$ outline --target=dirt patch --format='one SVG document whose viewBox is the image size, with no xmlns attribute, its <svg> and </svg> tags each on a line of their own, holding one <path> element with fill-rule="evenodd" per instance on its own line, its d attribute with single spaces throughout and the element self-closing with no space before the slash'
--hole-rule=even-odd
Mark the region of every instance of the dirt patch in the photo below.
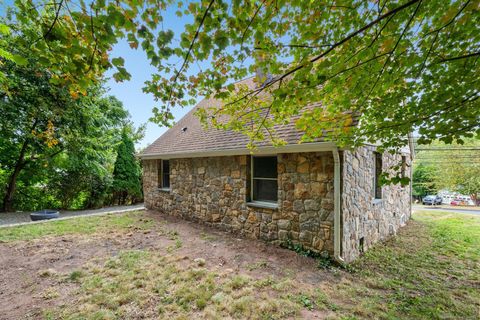
<svg viewBox="0 0 480 320">
<path fill-rule="evenodd" d="M 279 278 L 287 277 L 301 285 L 320 288 L 333 281 L 337 282 L 343 277 L 349 277 L 348 273 L 339 271 L 333 272 L 318 269 L 316 261 L 310 258 L 303 257 L 291 251 L 266 244 L 256 240 L 246 239 L 211 228 L 151 211 L 140 214 L 145 218 L 153 220 L 152 227 L 147 230 L 137 230 L 133 227 L 124 231 L 89 235 L 69 235 L 54 237 L 46 237 L 41 239 L 0 244 L 0 263 L 2 276 L 0 280 L 0 319 L 41 318 L 43 310 L 64 304 L 72 303 L 70 296 L 78 288 L 78 284 L 70 278 L 73 272 L 80 269 L 87 264 L 104 261 L 124 250 L 138 249 L 164 252 L 180 257 L 179 263 L 191 264 L 193 260 L 202 261 L 207 269 L 243 274 L 256 278 L 272 277 Z M 318 318 L 320 314 L 304 311 L 307 318 Z"/>
</svg>

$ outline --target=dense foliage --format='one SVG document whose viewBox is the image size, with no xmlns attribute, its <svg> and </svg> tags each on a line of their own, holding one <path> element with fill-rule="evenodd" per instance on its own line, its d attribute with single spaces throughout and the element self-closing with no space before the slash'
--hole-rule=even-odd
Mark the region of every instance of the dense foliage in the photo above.
<svg viewBox="0 0 480 320">
<path fill-rule="evenodd" d="M 419 163 L 414 169 L 413 175 L 412 180 L 413 178 L 412 187 L 412 192 L 414 197 L 418 197 L 420 198 L 428 195 L 432 195 L 437 194 L 438 190 L 434 180 L 438 175 L 437 169 L 432 165 L 425 164 Z"/>
<path fill-rule="evenodd" d="M 29 210 L 52 207 L 57 208 L 88 208 L 113 203 L 113 175 L 117 146 L 122 140 L 122 133 L 131 141 L 137 141 L 143 136 L 143 128 L 135 130 L 122 103 L 113 97 L 108 97 L 103 86 L 103 79 L 99 76 L 79 93 L 68 82 L 56 80 L 69 78 L 69 70 L 62 72 L 54 66 L 46 67 L 44 53 L 32 49 L 36 42 L 41 41 L 31 32 L 41 26 L 21 23 L 9 24 L 8 29 L 1 26 L 11 20 L 7 19 L 0 21 L 0 29 L 2 47 L 0 65 L 1 80 L 0 95 L 0 211 Z M 130 201 L 141 199 L 139 179 L 134 196 Z M 64 57 L 56 65 L 62 65 L 69 57 Z"/>
<path fill-rule="evenodd" d="M 422 144 L 437 139 L 448 143 L 479 134 L 480 109 L 479 105 L 480 67 L 480 3 L 472 0 L 417 0 L 273 1 L 205 0 L 195 1 L 151 0 L 42 1 L 16 0 L 10 18 L 27 33 L 28 51 L 11 50 L 12 58 L 32 54 L 39 57 L 38 62 L 53 72 L 51 82 L 68 84 L 73 95 L 80 94 L 110 67 L 116 70 L 114 77 L 120 81 L 130 77 L 123 65 L 124 59 L 114 55 L 110 50 L 119 39 L 126 38 L 132 48 L 142 47 L 150 61 L 158 70 L 146 84 L 145 91 L 153 94 L 160 104 L 154 111 L 154 121 L 167 125 L 173 118 L 171 111 L 173 106 L 188 106 L 196 101 L 190 97 L 214 96 L 227 102 L 222 106 L 200 111 L 199 115 L 204 123 L 217 127 L 237 130 L 249 136 L 253 142 L 267 137 L 278 144 L 283 142 L 275 137 L 274 124 L 285 122 L 298 115 L 297 127 L 306 132 L 302 140 L 310 140 L 325 134 L 345 146 L 379 141 L 384 148 L 393 150 L 406 145 L 406 135 L 417 128 Z M 176 8 L 178 17 L 187 16 L 186 21 L 193 21 L 185 26 L 183 33 L 177 34 L 162 24 L 164 16 Z M 256 88 L 236 87 L 231 83 L 244 78 L 258 70 L 264 73 Z M 308 105 L 319 102 L 324 106 L 306 109 Z"/>
<path fill-rule="evenodd" d="M 135 156 L 135 152 L 134 143 L 132 139 L 125 130 L 122 134 L 122 139 L 117 148 L 117 155 L 114 167 L 112 189 L 114 193 L 114 198 L 118 204 L 125 204 L 129 202 L 135 202 L 135 200 L 141 198 L 142 191 L 140 187 L 141 179 L 141 172 L 139 162 Z"/>
<path fill-rule="evenodd" d="M 74 99 L 64 87 L 51 84 L 48 72 L 36 68 L 33 59 L 27 68 L 9 62 L 2 64 L 1 69 L 8 80 L 8 92 L 1 91 L 0 107 L 2 111 L 0 115 L 0 175 L 1 197 L 0 202 L 2 211 L 21 210 L 28 210 L 48 207 L 63 208 L 81 208 L 101 206 L 112 202 L 111 190 L 113 169 L 116 153 L 116 145 L 120 142 L 122 131 L 131 126 L 128 120 L 129 115 L 118 100 L 112 97 L 104 97 L 104 90 L 99 87 L 91 88 L 86 95 Z"/>
<path fill-rule="evenodd" d="M 444 190 L 470 196 L 474 200 L 480 200 L 480 142 L 475 139 L 465 139 L 464 145 L 457 144 L 449 145 L 436 141 L 428 146 L 419 146 L 413 176 L 413 190 L 415 195 L 420 196 L 424 196 L 428 194 L 436 194 L 439 190 Z"/>
</svg>

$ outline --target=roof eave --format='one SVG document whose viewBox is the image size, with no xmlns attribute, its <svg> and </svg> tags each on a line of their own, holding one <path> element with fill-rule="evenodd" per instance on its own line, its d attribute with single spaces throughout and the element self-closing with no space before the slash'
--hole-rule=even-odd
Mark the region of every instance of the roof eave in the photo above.
<svg viewBox="0 0 480 320">
<path fill-rule="evenodd" d="M 208 157 L 223 156 L 246 155 L 250 154 L 259 155 L 263 155 L 283 153 L 310 152 L 332 151 L 337 145 L 333 142 L 314 142 L 310 143 L 293 144 L 275 147 L 273 146 L 259 147 L 253 150 L 246 148 L 219 150 L 197 151 L 189 152 L 190 151 L 174 153 L 151 153 L 139 154 L 138 157 L 143 160 L 154 159 L 170 159 L 187 158 Z"/>
</svg>

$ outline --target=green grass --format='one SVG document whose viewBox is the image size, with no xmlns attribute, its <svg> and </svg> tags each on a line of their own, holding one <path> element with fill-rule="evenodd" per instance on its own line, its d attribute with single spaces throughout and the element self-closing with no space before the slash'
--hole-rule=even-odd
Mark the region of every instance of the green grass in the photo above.
<svg viewBox="0 0 480 320">
<path fill-rule="evenodd" d="M 354 263 L 354 268 L 359 271 L 353 275 L 353 282 L 335 285 L 333 295 L 340 299 L 352 299 L 353 305 L 343 305 L 344 312 L 353 318 L 412 319 L 478 319 L 480 315 L 480 292 L 479 288 L 480 278 L 480 217 L 472 215 L 438 212 L 419 212 L 414 215 L 414 221 L 397 237 L 368 251 L 362 258 Z"/>
<path fill-rule="evenodd" d="M 25 225 L 14 227 L 0 228 L 0 242 L 9 242 L 21 240 L 31 240 L 48 236 L 60 236 L 70 234 L 89 234 L 119 230 L 136 229 L 147 229 L 152 225 L 153 221 L 149 219 L 142 218 L 142 212 L 129 212 L 129 213 L 98 216 L 87 216 L 64 220 L 52 221 L 44 223 Z"/>
<path fill-rule="evenodd" d="M 307 312 L 320 312 L 320 318 L 343 319 L 480 319 L 480 216 L 452 213 L 423 211 L 415 213 L 413 219 L 397 236 L 384 243 L 380 243 L 347 268 L 319 268 L 318 273 L 325 275 L 325 281 L 320 281 L 316 287 L 294 279 L 295 270 L 282 277 L 277 274 L 254 277 L 245 273 L 266 269 L 268 265 L 264 260 L 245 266 L 245 272 L 209 267 L 175 254 L 183 245 L 180 233 L 164 230 L 163 235 L 174 242 L 165 251 L 134 250 L 124 251 L 114 257 L 100 257 L 93 262 L 64 275 L 65 280 L 79 287 L 70 299 L 71 303 L 44 312 L 47 319 L 124 319 L 137 318 L 141 315 L 146 318 L 202 319 L 297 319 Z M 154 222 L 138 214 L 131 214 L 86 218 L 48 223 L 0 230 L 0 237 L 3 241 L 26 240 L 48 235 L 87 234 L 117 230 L 140 230 L 151 227 Z M 44 299 L 54 299 L 60 290 L 54 285 L 43 293 Z"/>
<path fill-rule="evenodd" d="M 436 251 L 447 256 L 458 257 L 466 260 L 479 261 L 480 257 L 480 216 L 476 215 L 452 213 L 440 213 L 422 212 L 416 219 L 430 226 L 434 242 L 433 245 Z"/>
<path fill-rule="evenodd" d="M 76 298 L 79 303 L 72 303 L 55 310 L 46 311 L 50 319 L 129 319 L 141 315 L 146 318 L 196 319 L 200 313 L 205 319 L 222 319 L 227 318 L 246 319 L 273 319 L 298 317 L 302 307 L 311 310 L 317 307 L 316 300 L 323 301 L 317 295 L 317 290 L 296 289 L 290 281 L 279 286 L 280 282 L 273 281 L 261 287 L 257 287 L 257 280 L 247 276 L 208 270 L 198 266 L 192 261 L 187 265 L 180 266 L 176 257 L 162 255 L 157 252 L 135 250 L 122 252 L 117 256 L 108 260 L 102 265 L 92 265 L 85 268 L 83 276 L 74 278 L 81 283 Z"/>
</svg>

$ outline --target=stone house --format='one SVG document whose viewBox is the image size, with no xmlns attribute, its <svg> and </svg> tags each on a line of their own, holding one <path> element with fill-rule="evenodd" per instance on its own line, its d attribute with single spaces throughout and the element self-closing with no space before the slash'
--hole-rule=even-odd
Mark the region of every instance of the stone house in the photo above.
<svg viewBox="0 0 480 320">
<path fill-rule="evenodd" d="M 144 170 L 143 183 L 146 208 L 157 210 L 163 213 L 180 217 L 277 244 L 289 241 L 318 252 L 326 252 L 338 261 L 351 262 L 376 242 L 392 236 L 411 218 L 411 188 L 398 185 L 380 186 L 378 178 L 381 173 L 394 165 L 402 164 L 402 173 L 410 177 L 410 149 L 396 155 L 377 153 L 375 146 L 366 146 L 353 150 L 341 150 L 333 142 L 320 141 L 298 144 L 301 134 L 295 128 L 293 123 L 276 127 L 276 133 L 288 143 L 282 147 L 271 147 L 268 142 L 260 143 L 253 154 L 246 147 L 249 139 L 236 132 L 203 128 L 194 113 L 197 108 L 219 104 L 215 99 L 204 99 L 175 125 L 154 142 L 140 155 Z"/>
</svg>

